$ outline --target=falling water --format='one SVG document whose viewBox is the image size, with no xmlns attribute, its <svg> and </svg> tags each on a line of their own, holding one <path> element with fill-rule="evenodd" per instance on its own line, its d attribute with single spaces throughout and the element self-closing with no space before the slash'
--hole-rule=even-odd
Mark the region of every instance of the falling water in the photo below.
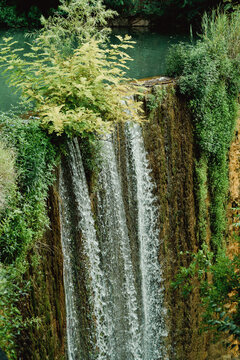
<svg viewBox="0 0 240 360">
<path fill-rule="evenodd" d="M 77 139 L 72 140 L 74 141 L 68 143 L 69 151 L 68 163 L 70 167 L 71 176 L 76 205 L 74 211 L 77 213 L 78 219 L 77 225 L 82 235 L 84 245 L 83 248 L 88 276 L 89 290 L 95 327 L 94 346 L 98 353 L 88 358 L 97 358 L 99 360 L 105 360 L 107 350 L 105 341 L 107 333 L 107 329 L 104 314 L 104 303 L 105 289 L 103 281 L 103 276 L 100 267 L 99 247 L 97 242 L 89 195 L 79 147 Z M 69 200 L 66 199 L 66 188 L 69 186 L 65 182 L 61 171 L 60 182 L 60 193 L 62 201 L 61 211 L 62 217 L 62 239 L 64 258 L 64 277 L 66 293 L 67 326 L 68 346 L 68 355 L 70 360 L 78 360 L 83 359 L 81 341 L 82 341 L 81 326 L 77 320 L 78 314 L 76 303 L 76 296 L 78 295 L 78 302 L 81 296 L 74 291 L 73 274 L 73 266 L 71 262 L 71 256 L 74 257 L 73 248 L 71 253 L 71 237 L 72 225 L 69 220 L 71 209 L 69 205 Z M 76 275 L 81 277 L 81 274 Z"/>
<path fill-rule="evenodd" d="M 133 272 L 133 267 L 131 259 L 131 251 L 130 246 L 121 186 L 113 144 L 110 135 L 105 141 L 101 141 L 101 150 L 102 164 L 99 176 L 98 212 L 100 231 L 100 243 L 105 275 L 108 280 L 108 290 L 107 305 L 112 314 L 111 340 L 111 354 L 110 359 L 116 359 L 121 360 L 130 359 L 139 360 L 143 359 L 141 349 L 141 339 L 140 324 L 138 316 L 138 312 L 137 297 Z"/>
<path fill-rule="evenodd" d="M 167 335 L 164 319 L 165 313 L 163 302 L 162 270 L 158 259 L 159 249 L 158 210 L 154 194 L 154 186 L 151 180 L 150 171 L 139 125 L 128 124 L 125 130 L 125 161 L 121 165 L 116 157 L 117 149 L 112 135 L 100 141 L 100 165 L 97 174 L 95 205 L 95 216 L 93 214 L 78 143 L 76 139 L 68 143 L 69 155 L 63 164 L 60 175 L 61 217 L 61 231 L 64 260 L 64 277 L 66 297 L 68 352 L 69 360 L 167 360 L 164 342 Z M 123 178 L 127 179 L 128 184 L 125 190 Z M 134 230 L 129 229 L 129 216 Z"/>
<path fill-rule="evenodd" d="M 65 293 L 67 332 L 67 338 L 68 356 L 69 360 L 73 360 L 77 359 L 77 355 L 81 352 L 81 342 L 80 333 L 75 329 L 79 329 L 80 325 L 78 320 L 77 311 L 77 294 L 74 287 L 74 271 L 73 266 L 72 253 L 70 217 L 70 212 L 68 207 L 69 199 L 67 195 L 66 188 L 64 185 L 63 171 L 60 168 L 60 173 L 59 184 L 61 200 L 60 207 L 60 213 L 61 235 L 63 256 L 63 269 Z"/>
<path fill-rule="evenodd" d="M 143 360 L 150 360 L 167 359 L 166 350 L 164 343 L 167 333 L 164 321 L 166 313 L 163 302 L 163 283 L 162 270 L 158 259 L 159 247 L 158 210 L 156 203 L 156 199 L 153 194 L 154 186 L 149 172 L 151 172 L 147 158 L 147 154 L 145 150 L 140 126 L 130 122 L 126 127 L 125 131 L 126 135 L 127 167 L 127 173 L 128 183 L 132 184 L 131 189 L 132 194 L 129 194 L 129 199 L 135 199 L 135 205 L 137 208 L 137 223 L 140 259 L 141 286 L 143 314 Z"/>
</svg>

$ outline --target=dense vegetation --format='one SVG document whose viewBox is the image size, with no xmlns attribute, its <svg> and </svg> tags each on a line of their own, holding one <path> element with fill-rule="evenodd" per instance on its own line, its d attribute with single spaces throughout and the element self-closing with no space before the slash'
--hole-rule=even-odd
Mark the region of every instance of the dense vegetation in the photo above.
<svg viewBox="0 0 240 360">
<path fill-rule="evenodd" d="M 47 16 L 49 14 L 55 9 L 57 8 L 59 1 L 57 0 L 50 0 L 46 3 L 35 0 L 19 1 L 21 0 L 0 0 L 0 27 L 5 28 L 33 27 L 35 28 L 40 26 L 40 19 L 41 15 Z"/>
<path fill-rule="evenodd" d="M 187 29 L 191 23 L 192 24 L 197 25 L 204 11 L 208 11 L 223 3 L 223 1 L 219 0 L 185 0 L 187 1 L 179 0 L 141 0 L 105 0 L 106 5 L 118 11 L 119 14 L 125 16 L 141 16 L 152 19 L 153 23 L 159 27 L 168 29 L 173 28 Z"/>
<path fill-rule="evenodd" d="M 235 1 L 227 0 L 156 0 L 105 0 L 104 3 L 109 8 L 117 11 L 120 16 L 129 17 L 138 16 L 152 19 L 152 23 L 159 27 L 164 27 L 168 29 L 177 27 L 181 29 L 188 29 L 190 23 L 198 27 L 201 16 L 204 11 L 208 11 L 219 5 L 224 5 L 228 10 Z M 0 0 L 0 27 L 8 27 L 12 28 L 19 27 L 40 27 L 40 16 L 42 15 L 46 16 L 55 11 L 60 3 L 60 0 L 50 0 L 46 3 L 35 0 L 22 1 L 18 0 Z"/>
<path fill-rule="evenodd" d="M 38 261 L 37 240 L 41 239 L 48 222 L 46 214 L 46 200 L 49 186 L 53 181 L 53 169 L 57 159 L 57 151 L 50 136 L 77 135 L 84 137 L 88 146 L 88 139 L 111 129 L 116 122 L 128 120 L 126 109 L 131 108 L 133 116 L 138 121 L 139 106 L 128 97 L 124 103 L 120 100 L 127 94 L 131 95 L 132 91 L 126 83 L 124 71 L 129 58 L 123 51 L 133 44 L 129 38 L 119 38 L 119 44 L 106 48 L 108 31 L 105 27 L 113 12 L 104 8 L 100 0 L 74 0 L 69 4 L 65 1 L 54 16 L 43 22 L 43 28 L 31 46 L 31 52 L 20 56 L 21 50 L 14 50 L 11 38 L 5 39 L 2 45 L 0 62 L 10 77 L 10 84 L 21 91 L 34 116 L 25 120 L 13 114 L 0 116 L 0 132 L 6 140 L 0 143 L 0 243 L 1 250 L 0 279 L 0 347 L 4 348 L 11 359 L 17 358 L 15 340 L 24 327 L 39 320 L 35 319 L 24 322 L 18 304 L 26 295 L 33 285 L 23 277 L 29 266 L 37 266 Z M 204 308 L 204 319 L 206 326 L 221 331 L 226 331 L 236 339 L 240 337 L 239 274 L 239 256 L 229 257 L 224 245 L 225 211 L 228 186 L 228 169 L 227 156 L 234 129 L 237 112 L 237 99 L 240 87 L 240 12 L 236 11 L 230 15 L 214 13 L 211 18 L 204 17 L 202 38 L 192 45 L 179 45 L 173 48 L 169 58 L 169 75 L 178 77 L 179 92 L 188 99 L 193 114 L 198 151 L 196 170 L 199 242 L 203 247 L 193 258 L 189 268 L 182 268 L 174 286 L 183 285 L 184 292 L 188 294 L 192 285 L 191 280 L 197 275 L 201 284 L 201 291 Z M 128 14 L 162 15 L 159 2 L 141 2 L 135 10 L 130 0 Z M 12 10 L 4 19 L 12 17 L 11 22 L 4 22 L 9 26 L 16 21 L 18 11 L 26 12 L 30 3 L 23 4 L 12 2 L 10 6 Z M 176 12 L 181 8 L 189 9 L 195 2 L 166 1 L 165 6 L 174 7 Z M 206 242 L 208 213 L 210 213 L 211 233 L 210 245 Z M 120 9 L 124 2 L 111 1 L 111 6 Z M 201 12 L 206 4 L 206 0 L 198 3 L 202 10 L 195 6 L 197 13 Z M 5 6 L 2 14 L 10 8 Z M 208 198 L 212 200 L 208 209 Z"/>
<path fill-rule="evenodd" d="M 5 194 L 4 205 L 0 210 L 0 246 L 1 250 L 0 257 L 0 340 L 0 347 L 6 350 L 11 360 L 16 358 L 15 340 L 23 328 L 30 325 L 23 320 L 17 304 L 24 298 L 33 285 L 25 280 L 24 275 L 28 269 L 29 262 L 37 264 L 37 240 L 41 239 L 43 233 L 48 223 L 46 211 L 46 201 L 48 194 L 48 188 L 53 180 L 53 167 L 56 160 L 56 152 L 48 136 L 40 127 L 39 121 L 35 119 L 24 120 L 15 115 L 7 115 L 1 114 L 0 119 L 1 136 L 5 138 L 9 150 L 0 151 L 0 163 L 4 164 L 9 161 L 8 173 L 5 177 Z"/>
<path fill-rule="evenodd" d="M 195 44 L 187 45 L 181 44 L 172 48 L 168 61 L 169 75 L 178 77 L 178 84 L 179 92 L 187 98 L 192 111 L 195 128 L 195 134 L 198 147 L 197 152 L 196 172 L 198 215 L 198 226 L 199 242 L 203 246 L 188 269 L 182 268 L 175 285 L 185 282 L 184 290 L 191 290 L 191 279 L 197 273 L 201 283 L 202 299 L 205 309 L 204 319 L 206 323 L 219 331 L 227 331 L 239 340 L 240 334 L 240 308 L 239 265 L 239 256 L 228 257 L 223 239 L 226 226 L 226 207 L 228 187 L 228 151 L 234 132 L 238 108 L 237 100 L 240 88 L 240 10 L 230 14 L 214 12 L 211 17 L 203 16 L 203 35 Z M 208 213 L 210 217 L 211 239 L 207 237 L 207 225 Z M 227 305 L 236 304 L 231 314 L 227 314 Z"/>
<path fill-rule="evenodd" d="M 7 194 L 10 192 L 14 185 L 16 174 L 15 175 L 14 162 L 14 154 L 11 150 L 7 148 L 6 144 L 1 141 L 0 142 L 0 194 L 0 211 L 4 208 L 6 201 Z"/>
</svg>

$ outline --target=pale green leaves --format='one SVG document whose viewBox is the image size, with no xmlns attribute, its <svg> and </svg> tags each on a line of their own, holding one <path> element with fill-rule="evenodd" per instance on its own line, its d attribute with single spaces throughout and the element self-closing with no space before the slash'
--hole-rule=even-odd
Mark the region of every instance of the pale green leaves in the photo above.
<svg viewBox="0 0 240 360">
<path fill-rule="evenodd" d="M 0 63 L 8 74 L 8 80 L 11 86 L 21 90 L 24 99 L 33 103 L 36 111 L 41 118 L 43 126 L 51 132 L 56 132 L 59 136 L 64 132 L 70 135 L 89 133 L 101 133 L 111 130 L 116 122 L 129 120 L 127 109 L 130 105 L 132 120 L 140 121 L 140 103 L 134 102 L 132 96 L 135 92 L 129 84 L 129 79 L 125 78 L 125 72 L 128 62 L 132 60 L 125 51 L 132 47 L 134 43 L 129 36 L 124 37 L 118 36 L 119 44 L 110 45 L 106 43 L 107 28 L 97 28 L 105 24 L 107 19 L 113 16 L 112 12 L 105 9 L 100 0 L 76 0 L 68 4 L 62 1 L 61 10 L 65 15 L 58 14 L 52 18 L 44 21 L 44 28 L 31 46 L 31 51 L 23 56 L 19 56 L 17 51 L 13 51 L 15 44 L 11 38 L 5 39 L 5 43 L 0 51 Z M 126 97 L 126 102 L 121 100 Z"/>
</svg>

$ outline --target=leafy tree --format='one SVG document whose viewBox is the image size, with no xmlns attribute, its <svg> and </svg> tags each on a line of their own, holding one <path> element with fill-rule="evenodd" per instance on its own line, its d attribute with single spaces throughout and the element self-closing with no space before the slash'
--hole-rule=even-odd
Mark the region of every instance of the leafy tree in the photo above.
<svg viewBox="0 0 240 360">
<path fill-rule="evenodd" d="M 40 116 L 42 125 L 50 132 L 55 132 L 60 135 L 64 132 L 70 135 L 76 134 L 85 136 L 90 133 L 102 133 L 112 129 L 114 124 L 119 121 L 128 120 L 127 109 L 131 108 L 133 119 L 138 120 L 139 104 L 135 103 L 131 96 L 134 92 L 124 76 L 127 62 L 132 59 L 123 50 L 133 46 L 129 36 L 122 38 L 118 36 L 119 44 L 106 47 L 109 30 L 105 27 L 107 20 L 115 14 L 103 6 L 101 0 L 74 0 L 69 3 L 63 1 L 56 15 L 42 21 L 44 26 L 31 47 L 31 52 L 20 57 L 18 53 L 22 50 L 13 50 L 14 42 L 10 42 L 12 38 L 4 39 L 5 43 L 2 47 L 0 61 L 8 74 L 10 85 L 21 90 L 23 99 L 33 104 L 35 110 Z"/>
</svg>

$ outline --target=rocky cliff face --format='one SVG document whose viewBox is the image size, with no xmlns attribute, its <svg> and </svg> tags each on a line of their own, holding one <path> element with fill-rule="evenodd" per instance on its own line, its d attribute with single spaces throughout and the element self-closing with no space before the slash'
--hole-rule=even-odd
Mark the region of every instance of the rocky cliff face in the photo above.
<svg viewBox="0 0 240 360">
<path fill-rule="evenodd" d="M 36 245 L 34 250 L 38 255 L 38 263 L 30 267 L 26 276 L 32 283 L 31 290 L 26 298 L 24 297 L 21 303 L 21 310 L 24 320 L 31 318 L 36 319 L 33 323 L 29 325 L 17 340 L 18 346 L 18 359 L 27 360 L 33 360 L 53 359 L 60 360 L 65 359 L 66 327 L 65 298 L 63 280 L 63 263 L 60 233 L 59 201 L 57 186 L 55 185 L 49 191 L 48 209 L 50 221 L 50 226 L 45 235 Z"/>
<path fill-rule="evenodd" d="M 184 99 L 176 96 L 174 83 L 162 85 L 164 92 L 164 96 L 155 109 L 149 115 L 151 120 L 144 126 L 144 136 L 151 166 L 153 179 L 157 185 L 156 193 L 159 202 L 160 224 L 160 240 L 161 246 L 159 254 L 160 261 L 164 262 L 164 273 L 166 292 L 166 303 L 169 313 L 168 321 L 169 331 L 170 359 L 184 360 L 189 359 L 206 359 L 206 338 L 199 335 L 199 322 L 200 318 L 199 297 L 197 287 L 188 299 L 184 299 L 178 291 L 172 289 L 171 284 L 180 266 L 187 266 L 187 259 L 180 253 L 187 251 L 193 252 L 199 247 L 196 231 L 196 209 L 194 189 L 194 164 L 196 153 L 191 117 Z"/>
<path fill-rule="evenodd" d="M 199 151 L 195 141 L 191 115 L 188 109 L 186 100 L 175 93 L 176 87 L 173 82 L 156 85 L 163 90 L 164 96 L 149 113 L 147 99 L 145 105 L 149 121 L 144 127 L 145 145 L 149 155 L 153 178 L 157 186 L 156 193 L 159 202 L 160 224 L 160 240 L 161 248 L 159 254 L 160 261 L 164 261 L 166 295 L 165 300 L 169 313 L 168 323 L 169 329 L 170 359 L 184 360 L 207 359 L 236 359 L 237 353 L 231 354 L 222 346 L 220 342 L 215 345 L 211 344 L 212 334 L 200 333 L 201 311 L 200 299 L 197 281 L 193 293 L 187 298 L 183 298 L 179 291 L 173 290 L 171 284 L 180 266 L 186 266 L 188 262 L 186 257 L 180 254 L 185 251 L 194 252 L 200 248 L 198 229 L 198 207 L 196 189 L 195 163 L 199 156 Z M 236 214 L 233 210 L 239 203 L 240 190 L 239 181 L 239 121 L 229 153 L 229 197 L 227 210 L 228 226 L 228 245 L 230 254 L 236 254 L 238 247 L 233 238 L 234 229 L 232 225 Z M 208 196 L 206 205 L 207 213 L 207 238 L 210 238 L 210 217 L 209 213 L 210 201 Z M 152 94 L 158 93 L 154 87 L 150 90 Z"/>
</svg>

